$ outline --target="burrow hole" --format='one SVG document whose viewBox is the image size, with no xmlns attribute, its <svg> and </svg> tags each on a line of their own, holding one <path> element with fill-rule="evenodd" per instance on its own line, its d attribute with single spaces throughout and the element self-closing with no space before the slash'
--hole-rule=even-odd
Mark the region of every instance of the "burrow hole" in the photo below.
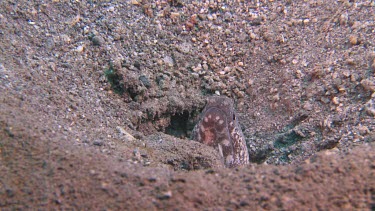
<svg viewBox="0 0 375 211">
<path fill-rule="evenodd" d="M 185 138 L 189 139 L 191 138 L 191 134 L 196 122 L 197 122 L 199 113 L 197 110 L 193 111 L 189 111 L 185 110 L 184 112 L 178 113 L 173 114 L 170 119 L 170 124 L 165 129 L 165 133 L 176 137 L 184 139 Z"/>
</svg>

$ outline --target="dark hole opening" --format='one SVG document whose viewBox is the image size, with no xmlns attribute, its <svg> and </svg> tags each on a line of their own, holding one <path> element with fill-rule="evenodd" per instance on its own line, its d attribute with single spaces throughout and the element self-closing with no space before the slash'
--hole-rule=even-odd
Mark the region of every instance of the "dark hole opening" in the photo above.
<svg viewBox="0 0 375 211">
<path fill-rule="evenodd" d="M 171 115 L 170 125 L 166 128 L 165 132 L 170 135 L 180 138 L 189 138 L 191 134 L 192 128 L 193 130 L 194 125 L 189 112 L 187 111 L 185 111 L 181 113 L 177 113 L 172 116 Z"/>
<path fill-rule="evenodd" d="M 111 85 L 111 87 L 115 92 L 116 93 L 122 95 L 125 91 L 123 87 L 122 76 L 115 71 L 112 67 L 105 71 L 105 76 L 106 76 L 108 81 Z"/>
</svg>

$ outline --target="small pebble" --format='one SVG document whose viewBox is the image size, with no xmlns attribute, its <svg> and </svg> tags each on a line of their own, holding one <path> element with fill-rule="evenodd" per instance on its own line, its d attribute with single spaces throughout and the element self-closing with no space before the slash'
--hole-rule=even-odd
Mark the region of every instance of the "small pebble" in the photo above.
<svg viewBox="0 0 375 211">
<path fill-rule="evenodd" d="M 199 64 L 197 66 L 193 68 L 194 73 L 195 72 L 198 72 L 202 70 L 202 66 L 203 65 Z"/>
<path fill-rule="evenodd" d="M 231 70 L 232 69 L 228 66 L 227 65 L 224 69 L 224 72 L 230 72 Z"/>
<path fill-rule="evenodd" d="M 170 17 L 172 19 L 176 19 L 180 17 L 180 13 L 176 12 L 171 12 Z"/>
<path fill-rule="evenodd" d="M 353 73 L 350 78 L 351 81 L 351 82 L 355 82 L 359 80 L 359 75 L 357 73 Z"/>
<path fill-rule="evenodd" d="M 172 196 L 172 192 L 173 191 L 169 190 L 165 192 L 164 192 L 159 196 L 157 197 L 161 200 L 163 200 L 170 199 Z"/>
<path fill-rule="evenodd" d="M 98 146 L 103 146 L 104 144 L 105 143 L 101 140 L 95 140 L 93 143 L 93 145 Z"/>
<path fill-rule="evenodd" d="M 83 28 L 83 32 L 84 34 L 88 34 L 90 31 L 90 27 L 88 26 L 84 26 Z"/>
<path fill-rule="evenodd" d="M 85 49 L 84 48 L 83 46 L 79 46 L 76 48 L 76 52 L 81 52 Z"/>
<path fill-rule="evenodd" d="M 276 95 L 272 96 L 272 100 L 275 101 L 279 101 L 280 99 L 280 95 L 277 93 Z"/>
<path fill-rule="evenodd" d="M 361 135 L 365 135 L 370 132 L 367 126 L 361 125 L 358 126 L 358 130 L 360 134 Z"/>
<path fill-rule="evenodd" d="M 340 85 L 338 87 L 339 92 L 345 92 L 346 90 L 344 86 Z"/>
<path fill-rule="evenodd" d="M 350 43 L 353 45 L 357 45 L 358 43 L 358 36 L 356 35 L 350 35 L 349 38 Z"/>
<path fill-rule="evenodd" d="M 131 3 L 134 5 L 139 5 L 140 3 L 136 0 L 131 0 Z"/>
<path fill-rule="evenodd" d="M 346 25 L 348 21 L 348 14 L 347 13 L 343 13 L 342 15 L 341 13 L 340 20 L 340 24 L 342 25 Z"/>
<path fill-rule="evenodd" d="M 335 105 L 339 105 L 340 102 L 338 97 L 333 97 L 332 101 Z"/>
<path fill-rule="evenodd" d="M 108 9 L 109 12 L 113 12 L 115 10 L 114 6 L 110 6 Z"/>
<path fill-rule="evenodd" d="M 169 56 L 165 56 L 163 60 L 165 61 L 163 62 L 169 66 L 169 67 L 173 67 L 174 63 L 173 59 Z"/>
<path fill-rule="evenodd" d="M 135 139 L 134 137 L 123 128 L 119 126 L 116 127 L 116 128 L 120 134 L 124 136 L 124 141 L 134 141 Z"/>
<path fill-rule="evenodd" d="M 98 46 L 102 45 L 104 43 L 104 39 L 102 37 L 98 36 L 94 36 L 92 39 L 92 41 L 93 45 Z"/>
<path fill-rule="evenodd" d="M 306 102 L 303 107 L 305 110 L 310 111 L 313 109 L 313 105 L 309 102 Z"/>
<path fill-rule="evenodd" d="M 375 101 L 374 99 L 370 99 L 369 101 L 365 103 L 365 109 L 368 115 L 375 116 Z"/>
<path fill-rule="evenodd" d="M 330 101 L 331 100 L 325 97 L 321 97 L 321 99 L 320 99 L 323 103 L 328 104 Z"/>
<path fill-rule="evenodd" d="M 296 74 L 295 72 L 296 78 L 301 79 L 304 75 L 301 70 L 296 70 Z"/>
<path fill-rule="evenodd" d="M 344 70 L 342 73 L 344 76 L 348 78 L 350 75 L 350 71 L 348 70 Z"/>
<path fill-rule="evenodd" d="M 375 81 L 373 81 L 369 79 L 364 79 L 360 82 L 364 89 L 370 91 L 374 92 L 375 90 Z"/>
<path fill-rule="evenodd" d="M 141 154 L 139 150 L 139 148 L 135 148 L 133 151 L 133 155 L 136 160 L 141 160 Z"/>
<path fill-rule="evenodd" d="M 208 65 L 207 64 L 203 64 L 203 69 L 207 71 L 208 69 Z"/>
<path fill-rule="evenodd" d="M 150 88 L 151 86 L 151 84 L 148 78 L 144 75 L 143 75 L 139 77 L 139 79 L 146 88 Z"/>
<path fill-rule="evenodd" d="M 140 62 L 136 61 L 135 61 L 133 65 L 135 65 L 133 66 L 140 70 L 141 69 L 141 65 Z"/>
<path fill-rule="evenodd" d="M 0 73 L 4 73 L 8 71 L 7 70 L 1 62 L 0 64 Z"/>
</svg>

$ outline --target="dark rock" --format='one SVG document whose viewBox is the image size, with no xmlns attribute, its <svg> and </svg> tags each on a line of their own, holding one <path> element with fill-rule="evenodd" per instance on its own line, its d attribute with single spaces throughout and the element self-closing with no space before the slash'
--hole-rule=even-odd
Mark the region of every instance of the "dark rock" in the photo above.
<svg viewBox="0 0 375 211">
<path fill-rule="evenodd" d="M 150 88 L 151 86 L 151 84 L 148 78 L 144 75 L 143 75 L 139 77 L 139 79 L 146 88 Z"/>
<path fill-rule="evenodd" d="M 94 146 L 103 146 L 104 144 L 105 143 L 101 140 L 95 140 L 93 143 Z"/>
<path fill-rule="evenodd" d="M 104 39 L 102 37 L 98 36 L 93 36 L 91 40 L 94 46 L 100 46 L 104 43 Z"/>
<path fill-rule="evenodd" d="M 137 61 L 135 62 L 134 63 L 134 67 L 135 67 L 140 70 L 141 66 L 141 64 Z"/>
</svg>

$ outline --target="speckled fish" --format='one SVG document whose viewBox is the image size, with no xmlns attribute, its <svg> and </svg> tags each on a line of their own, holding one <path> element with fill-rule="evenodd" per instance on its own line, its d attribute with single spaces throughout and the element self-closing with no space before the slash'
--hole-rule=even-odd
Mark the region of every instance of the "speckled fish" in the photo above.
<svg viewBox="0 0 375 211">
<path fill-rule="evenodd" d="M 229 98 L 221 96 L 208 97 L 207 103 L 202 113 L 199 121 L 194 128 L 192 135 L 193 140 L 197 141 L 216 148 L 220 154 L 226 167 L 233 167 L 249 164 L 249 157 L 245 139 L 239 124 L 234 108 L 233 100 Z"/>
</svg>

